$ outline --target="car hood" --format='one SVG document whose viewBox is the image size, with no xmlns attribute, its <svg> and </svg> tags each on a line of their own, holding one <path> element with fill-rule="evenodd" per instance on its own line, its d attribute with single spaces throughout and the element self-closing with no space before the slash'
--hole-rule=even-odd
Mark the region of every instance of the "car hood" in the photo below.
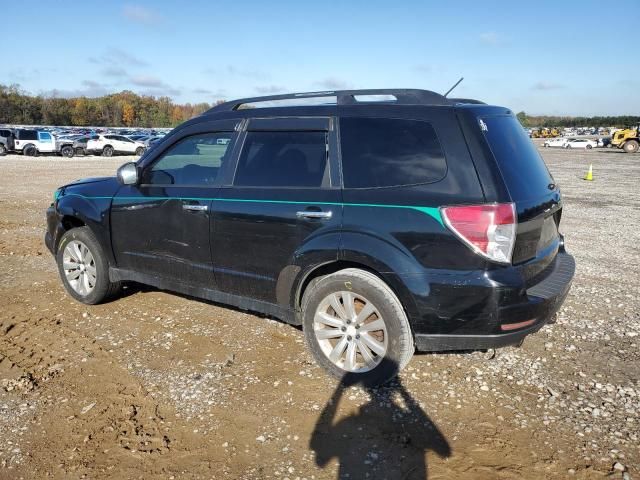
<svg viewBox="0 0 640 480">
<path fill-rule="evenodd" d="M 115 176 L 113 177 L 94 177 L 79 179 L 63 186 L 59 190 L 63 195 L 72 193 L 87 196 L 111 197 L 116 193 L 120 186 L 120 184 Z"/>
</svg>

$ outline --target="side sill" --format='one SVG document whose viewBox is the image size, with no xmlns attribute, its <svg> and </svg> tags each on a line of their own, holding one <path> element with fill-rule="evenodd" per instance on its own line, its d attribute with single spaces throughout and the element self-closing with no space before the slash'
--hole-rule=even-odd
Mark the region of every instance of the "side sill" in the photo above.
<svg viewBox="0 0 640 480">
<path fill-rule="evenodd" d="M 186 284 L 167 278 L 119 268 L 109 267 L 109 277 L 111 281 L 132 281 L 155 287 L 159 289 L 178 293 L 203 299 L 225 305 L 236 307 L 242 310 L 253 312 L 275 317 L 287 323 L 297 326 L 301 324 L 297 315 L 292 311 L 279 305 L 231 294 L 213 289 Z"/>
</svg>

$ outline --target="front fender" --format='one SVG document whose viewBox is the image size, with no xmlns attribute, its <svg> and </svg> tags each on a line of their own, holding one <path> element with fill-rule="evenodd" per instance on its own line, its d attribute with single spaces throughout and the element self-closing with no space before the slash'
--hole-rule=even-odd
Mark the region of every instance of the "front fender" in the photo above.
<svg viewBox="0 0 640 480">
<path fill-rule="evenodd" d="M 59 197 L 56 202 L 55 208 L 59 224 L 55 229 L 54 238 L 54 249 L 57 250 L 60 238 L 66 229 L 63 224 L 65 217 L 70 217 L 79 220 L 92 230 L 108 259 L 111 265 L 115 265 L 115 260 L 111 246 L 109 222 L 109 215 L 112 199 L 109 197 L 97 197 L 90 198 L 83 195 L 72 193 L 68 193 Z"/>
</svg>

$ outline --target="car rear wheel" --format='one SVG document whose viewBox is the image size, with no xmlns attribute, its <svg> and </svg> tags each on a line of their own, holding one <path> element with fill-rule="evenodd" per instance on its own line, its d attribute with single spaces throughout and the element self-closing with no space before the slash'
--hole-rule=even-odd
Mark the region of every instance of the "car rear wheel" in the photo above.
<svg viewBox="0 0 640 480">
<path fill-rule="evenodd" d="M 70 158 L 74 156 L 75 152 L 73 147 L 69 145 L 62 147 L 61 152 L 61 154 L 65 157 Z"/>
<path fill-rule="evenodd" d="M 349 383 L 361 382 L 366 385 L 380 385 L 393 378 L 410 360 L 415 350 L 411 331 L 406 314 L 400 302 L 392 290 L 378 277 L 367 271 L 350 268 L 313 280 L 306 289 L 302 301 L 303 327 L 307 344 L 316 361 L 332 376 L 343 379 L 349 377 Z"/>
<path fill-rule="evenodd" d="M 110 157 L 113 155 L 114 151 L 113 147 L 108 145 L 104 147 L 102 152 L 102 156 L 109 157 Z"/>
<path fill-rule="evenodd" d="M 587 146 L 586 144 L 586 149 L 592 149 L 593 148 L 592 145 L 588 144 Z"/>
<path fill-rule="evenodd" d="M 629 140 L 624 144 L 623 148 L 626 153 L 634 153 L 638 151 L 640 147 L 640 145 L 638 141 L 634 140 Z"/>
<path fill-rule="evenodd" d="M 2 144 L 0 144 L 0 155 L 4 155 L 8 152 L 7 151 L 6 147 Z"/>
<path fill-rule="evenodd" d="M 23 155 L 28 156 L 37 156 L 38 151 L 34 145 L 28 145 L 24 147 L 23 151 Z"/>
<path fill-rule="evenodd" d="M 135 151 L 135 155 L 140 156 L 144 153 L 145 150 L 144 147 L 138 147 Z"/>
<path fill-rule="evenodd" d="M 56 257 L 59 273 L 65 288 L 70 295 L 80 302 L 88 304 L 97 304 L 116 294 L 121 289 L 121 282 L 110 282 L 108 271 L 108 261 L 93 233 L 88 227 L 80 227 L 67 231 L 61 238 Z"/>
</svg>

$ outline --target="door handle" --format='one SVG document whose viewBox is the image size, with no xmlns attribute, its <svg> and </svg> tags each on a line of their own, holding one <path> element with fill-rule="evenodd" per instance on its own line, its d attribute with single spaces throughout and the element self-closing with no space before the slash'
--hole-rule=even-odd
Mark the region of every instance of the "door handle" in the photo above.
<svg viewBox="0 0 640 480">
<path fill-rule="evenodd" d="M 323 212 L 321 211 L 299 211 L 295 214 L 298 218 L 321 219 L 330 219 L 332 216 L 332 211 Z"/>
<path fill-rule="evenodd" d="M 207 211 L 209 206 L 205 205 L 201 205 L 183 204 L 182 208 L 184 209 L 182 210 L 195 211 Z"/>
</svg>

